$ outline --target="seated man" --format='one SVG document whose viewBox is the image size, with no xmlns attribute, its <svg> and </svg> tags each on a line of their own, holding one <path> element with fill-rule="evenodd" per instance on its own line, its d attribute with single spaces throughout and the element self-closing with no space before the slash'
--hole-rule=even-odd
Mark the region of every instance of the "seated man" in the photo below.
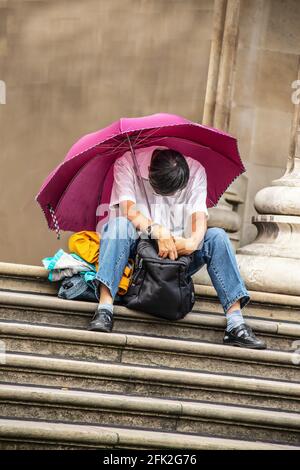
<svg viewBox="0 0 300 470">
<path fill-rule="evenodd" d="M 163 147 L 151 146 L 136 151 L 138 164 L 150 205 L 150 209 L 146 204 L 145 195 L 138 182 L 131 154 L 128 150 L 114 165 L 114 181 L 110 203 L 110 219 L 102 228 L 99 267 L 96 278 L 99 282 L 100 300 L 89 328 L 93 331 L 112 331 L 113 323 L 113 304 L 123 272 L 129 257 L 134 257 L 138 236 L 145 233 L 156 238 L 158 243 L 159 256 L 175 260 L 179 256 L 194 253 L 189 274 L 194 274 L 206 263 L 212 283 L 216 290 L 226 316 L 227 324 L 223 343 L 247 348 L 264 349 L 267 345 L 256 337 L 250 327 L 245 324 L 241 310 L 251 300 L 240 275 L 231 243 L 224 229 L 215 227 L 207 228 L 208 211 L 206 206 L 207 184 L 205 168 L 199 162 L 176 151 Z"/>
</svg>

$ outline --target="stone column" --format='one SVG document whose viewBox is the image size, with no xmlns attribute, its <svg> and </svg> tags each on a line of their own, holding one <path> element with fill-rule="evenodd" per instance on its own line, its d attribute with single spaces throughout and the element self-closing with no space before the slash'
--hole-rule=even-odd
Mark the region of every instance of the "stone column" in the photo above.
<svg viewBox="0 0 300 470">
<path fill-rule="evenodd" d="M 237 258 L 241 274 L 245 281 L 248 289 L 252 290 L 300 296 L 300 104 L 296 104 L 294 114 L 291 131 L 290 150 L 285 174 L 279 179 L 272 181 L 270 187 L 264 188 L 256 194 L 254 205 L 259 215 L 252 216 L 252 222 L 257 228 L 257 237 L 253 242 L 237 250 Z M 299 62 L 298 78 L 300 78 L 300 60 Z"/>
<path fill-rule="evenodd" d="M 228 0 L 227 3 L 223 37 L 221 54 L 218 80 L 214 118 L 214 127 L 227 131 L 229 123 L 231 104 L 232 78 L 235 65 L 236 53 L 238 40 L 239 22 L 240 0 Z"/>
<path fill-rule="evenodd" d="M 203 124 L 218 128 L 227 131 L 229 123 L 231 104 L 232 79 L 235 65 L 235 61 L 238 37 L 240 0 L 215 0 L 214 8 L 213 31 L 207 86 L 204 109 L 203 120 Z M 237 208 L 238 204 L 244 203 L 233 184 L 230 189 L 222 196 L 217 206 L 208 210 L 210 214 L 209 226 L 215 226 L 224 228 L 229 234 L 234 247 L 238 246 L 239 242 L 239 231 L 241 224 L 241 220 Z"/>
<path fill-rule="evenodd" d="M 203 117 L 202 121 L 204 125 L 210 126 L 214 126 L 214 119 L 218 82 L 220 61 L 221 57 L 224 27 L 226 12 L 227 0 L 215 0 L 214 6 L 213 23 L 213 27 L 211 45 L 209 66 L 208 73 L 206 92 L 204 107 Z"/>
</svg>

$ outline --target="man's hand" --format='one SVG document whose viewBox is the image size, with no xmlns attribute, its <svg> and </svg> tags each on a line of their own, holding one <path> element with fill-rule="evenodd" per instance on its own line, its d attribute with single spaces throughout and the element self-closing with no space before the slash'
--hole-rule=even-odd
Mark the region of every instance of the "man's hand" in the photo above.
<svg viewBox="0 0 300 470">
<path fill-rule="evenodd" d="M 159 251 L 158 254 L 160 257 L 165 258 L 169 257 L 172 261 L 178 258 L 178 255 L 174 240 L 169 230 L 164 227 L 160 225 L 155 225 L 153 229 L 153 238 L 157 239 Z"/>
<path fill-rule="evenodd" d="M 174 238 L 176 248 L 179 256 L 185 255 L 189 255 L 196 251 L 202 240 L 204 240 L 205 234 L 207 230 L 207 219 L 206 215 L 203 211 L 199 211 L 193 213 L 190 220 L 191 224 L 190 230 L 187 231 L 190 232 L 190 236 L 185 238 L 182 237 Z"/>
<path fill-rule="evenodd" d="M 178 237 L 174 239 L 175 245 L 177 250 L 178 256 L 186 255 L 190 255 L 191 254 L 196 250 L 198 246 L 196 241 L 192 238 L 188 238 Z"/>
</svg>

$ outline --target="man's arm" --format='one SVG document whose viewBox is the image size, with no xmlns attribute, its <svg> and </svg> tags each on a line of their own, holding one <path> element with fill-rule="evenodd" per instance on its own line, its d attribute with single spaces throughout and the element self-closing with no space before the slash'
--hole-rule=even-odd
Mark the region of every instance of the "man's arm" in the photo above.
<svg viewBox="0 0 300 470">
<path fill-rule="evenodd" d="M 205 211 L 198 211 L 191 214 L 191 233 L 190 237 L 186 238 L 180 237 L 174 239 L 177 252 L 179 256 L 192 254 L 196 250 L 203 239 L 207 230 L 207 219 Z"/>
<path fill-rule="evenodd" d="M 173 260 L 177 259 L 178 255 L 174 240 L 169 230 L 164 227 L 160 225 L 155 225 L 153 228 L 153 237 L 157 239 L 158 243 L 159 252 L 158 253 L 160 257 L 166 258 L 168 257 Z M 148 226 L 154 222 L 152 220 L 144 216 L 141 212 L 136 209 L 135 202 L 128 200 L 120 202 L 120 206 L 121 214 L 129 219 L 135 227 L 145 233 Z"/>
<path fill-rule="evenodd" d="M 141 212 L 136 210 L 136 199 L 132 166 L 128 164 L 126 153 L 124 156 L 116 160 L 114 167 L 114 181 L 110 204 L 114 209 L 118 208 L 119 212 L 130 220 L 136 228 L 144 232 L 145 232 L 147 227 L 152 223 L 152 220 L 144 216 Z M 159 256 L 164 258 L 177 259 L 177 254 L 176 248 L 171 234 L 167 229 L 162 226 L 155 225 L 153 228 L 153 237 L 158 240 Z"/>
</svg>

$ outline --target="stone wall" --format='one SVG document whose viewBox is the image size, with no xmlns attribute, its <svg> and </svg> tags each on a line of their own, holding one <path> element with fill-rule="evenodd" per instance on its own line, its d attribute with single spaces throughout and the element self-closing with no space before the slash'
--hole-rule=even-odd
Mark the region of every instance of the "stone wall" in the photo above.
<svg viewBox="0 0 300 470">
<path fill-rule="evenodd" d="M 68 233 L 64 233 L 62 240 L 57 241 L 54 232 L 50 232 L 34 197 L 46 175 L 60 162 L 71 145 L 82 135 L 102 127 L 121 116 L 134 116 L 162 111 L 181 114 L 200 122 L 202 118 L 212 30 L 213 0 L 0 0 L 0 79 L 5 81 L 7 88 L 6 105 L 0 105 L 1 164 L 0 179 L 1 196 L 0 203 L 0 260 L 21 263 L 40 264 L 42 257 L 51 255 L 60 247 L 67 248 Z M 239 38 L 232 98 L 232 108 L 229 131 L 238 137 L 241 156 L 247 169 L 248 187 L 241 241 L 241 246 L 255 239 L 256 229 L 251 223 L 251 215 L 255 214 L 253 202 L 256 192 L 284 173 L 289 147 L 289 137 L 293 108 L 291 100 L 291 84 L 296 77 L 300 48 L 300 2 L 296 0 L 242 0 Z"/>
<path fill-rule="evenodd" d="M 81 136 L 104 126 L 121 116 L 132 116 L 160 112 L 176 113 L 201 122 L 202 116 L 210 49 L 210 42 L 213 2 L 208 0 L 13 0 L 0 1 L 0 79 L 5 81 L 7 86 L 7 103 L 0 106 L 1 161 L 0 184 L 1 189 L 0 210 L 0 261 L 41 264 L 41 258 L 52 255 L 59 247 L 65 247 L 69 233 L 64 233 L 62 240 L 56 240 L 55 232 L 50 232 L 34 197 L 47 174 L 61 161 L 72 144 Z"/>
<path fill-rule="evenodd" d="M 255 226 L 251 224 L 251 216 L 256 214 L 253 204 L 255 195 L 260 189 L 269 185 L 273 179 L 282 176 L 285 170 L 289 149 L 290 130 L 294 108 L 291 99 L 292 90 L 291 85 L 297 78 L 298 65 L 300 50 L 300 0 L 241 0 L 241 8 L 240 27 L 235 76 L 235 84 L 232 99 L 232 105 L 230 131 L 238 137 L 241 156 L 247 169 L 248 187 L 241 241 L 241 247 L 254 239 L 257 231 Z"/>
</svg>

